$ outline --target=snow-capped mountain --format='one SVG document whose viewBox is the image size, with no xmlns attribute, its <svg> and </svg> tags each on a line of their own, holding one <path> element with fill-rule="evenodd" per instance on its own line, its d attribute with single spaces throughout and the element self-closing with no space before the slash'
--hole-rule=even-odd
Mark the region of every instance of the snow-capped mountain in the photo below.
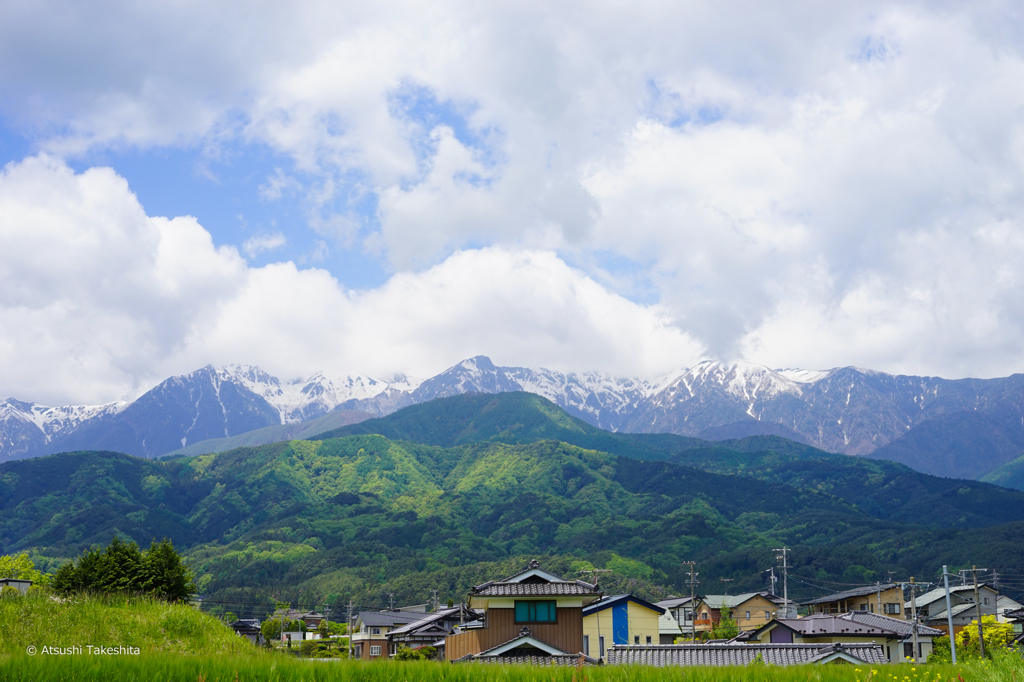
<svg viewBox="0 0 1024 682">
<path fill-rule="evenodd" d="M 406 395 L 419 384 L 416 380 L 401 375 L 391 382 L 360 376 L 330 379 L 321 374 L 300 381 L 283 382 L 256 367 L 241 364 L 218 368 L 208 366 L 185 375 L 169 378 L 131 403 L 113 403 L 101 406 L 47 407 L 10 399 L 0 403 L 0 461 L 37 456 L 54 452 L 87 449 L 104 449 L 151 457 L 175 450 L 193 442 L 236 435 L 269 425 L 302 422 L 322 416 L 344 404 L 377 399 L 394 394 Z"/>
<path fill-rule="evenodd" d="M 471 392 L 526 391 L 542 395 L 575 416 L 604 429 L 640 433 L 666 432 L 715 440 L 763 434 L 779 435 L 834 452 L 891 458 L 932 474 L 976 477 L 1024 453 L 1024 375 L 989 380 L 901 376 L 850 367 L 827 370 L 774 369 L 750 363 L 703 362 L 656 379 L 619 378 L 596 372 L 566 373 L 545 369 L 497 366 L 484 355 L 465 360 L 424 382 L 399 375 L 389 380 L 359 376 L 337 379 L 318 374 L 304 380 L 283 382 L 254 366 L 209 367 L 166 380 L 130 404 L 50 408 L 9 399 L 0 403 L 0 461 L 74 449 L 107 449 L 154 457 L 203 440 L 237 435 L 271 425 L 306 422 L 336 410 L 353 410 L 381 416 L 415 403 Z M 987 433 L 984 466 L 957 456 L 976 431 Z"/>
</svg>

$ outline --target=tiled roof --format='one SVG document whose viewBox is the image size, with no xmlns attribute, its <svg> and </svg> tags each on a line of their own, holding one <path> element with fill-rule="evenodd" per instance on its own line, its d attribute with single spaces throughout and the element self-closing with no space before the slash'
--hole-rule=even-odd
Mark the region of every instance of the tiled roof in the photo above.
<svg viewBox="0 0 1024 682">
<path fill-rule="evenodd" d="M 723 601 L 728 608 L 732 609 L 755 597 L 760 596 L 776 604 L 782 605 L 784 601 L 782 597 L 774 595 L 769 592 L 755 592 L 736 595 L 707 595 L 701 598 L 704 603 L 711 608 L 720 608 L 723 603 Z"/>
<path fill-rule="evenodd" d="M 807 601 L 801 602 L 801 605 L 811 605 L 841 601 L 855 597 L 876 594 L 881 591 L 882 592 L 898 587 L 899 585 L 892 583 L 882 585 L 861 587 L 839 592 Z"/>
<path fill-rule="evenodd" d="M 1022 609 L 1018 609 L 1004 612 L 1004 617 L 1011 619 L 1020 620 L 1024 619 L 1024 608 L 1020 608 Z"/>
<path fill-rule="evenodd" d="M 571 581 L 539 583 L 514 583 L 496 582 L 488 583 L 472 588 L 473 596 L 490 597 L 543 596 L 588 596 L 599 595 L 600 591 L 593 585 L 578 580 Z"/>
<path fill-rule="evenodd" d="M 392 627 L 398 624 L 404 624 L 423 619 L 424 613 L 401 612 L 395 611 L 371 612 L 359 612 L 358 617 L 366 626 L 381 627 Z"/>
<path fill-rule="evenodd" d="M 674 666 L 713 666 L 746 665 L 755 661 L 759 655 L 764 663 L 774 665 L 788 665 L 812 663 L 839 651 L 868 664 L 885 664 L 882 646 L 872 644 L 697 644 L 690 645 L 632 646 L 613 646 L 608 653 L 608 664 L 624 664 L 647 665 L 659 667 Z"/>
<path fill-rule="evenodd" d="M 691 601 L 691 597 L 687 596 L 685 597 L 676 597 L 656 602 L 656 605 L 666 609 L 671 609 L 688 603 Z M 697 598 L 693 598 L 693 602 L 697 602 Z"/>
<path fill-rule="evenodd" d="M 780 619 L 776 621 L 798 632 L 808 635 L 880 636 L 904 636 L 912 633 L 912 622 L 862 611 L 853 611 L 837 615 L 819 614 L 797 619 Z M 925 636 L 941 636 L 942 631 L 919 624 L 918 633 Z M 761 628 L 769 627 L 770 623 Z"/>
<path fill-rule="evenodd" d="M 458 616 L 461 607 L 453 607 L 440 610 L 434 613 L 426 614 L 416 614 L 422 616 L 417 620 L 408 623 L 391 631 L 389 634 L 396 635 L 403 634 L 420 630 L 439 621 L 451 616 Z M 475 618 L 467 617 L 465 622 L 471 622 Z"/>
<path fill-rule="evenodd" d="M 916 605 L 918 608 L 927 605 L 940 599 L 944 600 L 945 596 L 945 588 L 938 588 L 916 597 Z M 973 585 L 950 586 L 950 593 L 955 594 L 973 601 Z M 986 583 L 980 583 L 978 589 L 985 588 L 998 593 L 994 588 Z M 910 610 L 910 602 L 908 599 L 905 604 L 906 609 Z"/>
<path fill-rule="evenodd" d="M 453 661 L 457 663 L 464 663 L 468 662 L 477 663 L 504 664 L 526 664 L 542 666 L 561 666 L 574 667 L 579 665 L 582 655 L 554 655 L 518 654 L 502 656 L 476 657 L 471 654 Z M 599 665 L 599 661 L 588 656 L 582 656 L 583 664 L 587 666 Z"/>
</svg>

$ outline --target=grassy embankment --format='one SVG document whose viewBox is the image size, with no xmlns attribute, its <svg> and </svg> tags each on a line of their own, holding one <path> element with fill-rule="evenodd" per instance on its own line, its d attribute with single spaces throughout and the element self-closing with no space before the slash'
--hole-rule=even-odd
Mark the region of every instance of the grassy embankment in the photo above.
<svg viewBox="0 0 1024 682">
<path fill-rule="evenodd" d="M 875 682 L 992 682 L 1007 680 L 1024 681 L 1024 659 L 1006 654 L 994 662 L 959 665 L 827 666 L 663 669 L 627 667 L 573 669 L 514 666 L 453 665 L 433 662 L 387 662 L 367 663 L 338 660 L 320 662 L 296 659 L 284 654 L 257 649 L 214 618 L 189 607 L 136 598 L 114 597 L 78 597 L 58 603 L 43 593 L 23 597 L 0 597 L 0 679 L 12 682 L 62 682 L 99 680 L 114 682 L 243 682 L 247 681 L 302 682 L 358 681 L 377 682 L 457 682 L 486 679 L 529 682 L 642 682 L 671 679 L 699 682 L 845 682 L 853 680 Z M 138 647 L 140 654 L 100 655 L 87 653 L 86 645 Z M 64 655 L 43 653 L 43 647 L 67 648 L 78 645 L 83 653 Z M 35 655 L 26 653 L 29 646 L 37 647 Z"/>
</svg>

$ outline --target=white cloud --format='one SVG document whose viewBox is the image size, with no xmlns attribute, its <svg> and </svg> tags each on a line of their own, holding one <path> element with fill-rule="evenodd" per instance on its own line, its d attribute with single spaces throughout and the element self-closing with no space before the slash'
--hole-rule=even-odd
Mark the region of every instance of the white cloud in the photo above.
<svg viewBox="0 0 1024 682">
<path fill-rule="evenodd" d="M 1024 217 L 1023 31 L 1010 3 L 637 3 L 399 2 L 298 2 L 283 8 L 230 1 L 212 6 L 99 3 L 86 15 L 61 2 L 19 4 L 0 19 L 0 112 L 37 134 L 40 147 L 66 155 L 85 148 L 158 145 L 267 146 L 294 159 L 294 169 L 278 170 L 263 186 L 263 197 L 306 196 L 309 227 L 337 248 L 369 249 L 400 274 L 378 291 L 343 295 L 350 306 L 405 284 L 405 298 L 418 301 L 412 286 L 442 292 L 441 273 L 485 262 L 500 272 L 510 257 L 509 280 L 557 254 L 622 292 L 653 289 L 662 307 L 645 309 L 659 320 L 671 319 L 715 355 L 790 365 L 860 365 L 954 376 L 1018 372 L 1024 359 L 1013 341 L 1024 321 L 1017 268 Z M 312 275 L 280 268 L 244 271 L 244 291 L 259 291 L 255 276 L 292 278 L 297 288 Z M 378 224 L 368 234 L 345 193 L 376 198 Z M 626 366 L 592 349 L 594 366 Z M 220 347 L 227 354 L 229 334 L 212 317 Z M 138 236 L 110 249 L 135 249 Z M 453 333 L 453 347 L 474 346 Z"/>
<path fill-rule="evenodd" d="M 245 240 L 242 247 L 246 255 L 251 259 L 262 253 L 275 250 L 287 244 L 287 238 L 282 233 L 273 233 L 271 234 L 258 234 Z"/>
<path fill-rule="evenodd" d="M 549 252 L 491 248 L 459 252 L 422 273 L 400 273 L 376 290 L 347 292 L 328 272 L 282 263 L 249 268 L 233 247 L 215 247 L 209 234 L 192 218 L 158 219 L 146 215 L 123 179 L 106 167 L 77 174 L 54 157 L 43 156 L 8 165 L 0 178 L 0 386 L 5 394 L 49 404 L 101 402 L 123 397 L 166 377 L 207 364 L 253 363 L 288 379 L 322 370 L 339 376 L 353 372 L 387 375 L 400 371 L 427 376 L 469 356 L 485 352 L 501 362 L 580 370 L 598 369 L 627 374 L 656 374 L 700 357 L 700 346 L 671 325 L 664 309 L 637 305 L 611 293 Z"/>
</svg>

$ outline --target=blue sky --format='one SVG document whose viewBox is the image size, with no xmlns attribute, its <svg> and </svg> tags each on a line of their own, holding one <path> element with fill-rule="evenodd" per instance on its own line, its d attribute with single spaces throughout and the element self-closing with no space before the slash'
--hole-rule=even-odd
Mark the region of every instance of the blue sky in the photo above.
<svg viewBox="0 0 1024 682">
<path fill-rule="evenodd" d="M 963 7 L 928 2 L 808 3 L 491 4 L 299 2 L 286 8 L 237 2 L 196 5 L 99 2 L 85 14 L 69 2 L 16 4 L 0 18 L 0 365 L 0 394 L 44 402 L 100 402 L 132 395 L 167 376 L 208 364 L 251 363 L 290 379 L 311 374 L 429 375 L 474 354 L 487 354 L 500 363 L 651 377 L 707 359 L 811 368 L 857 365 L 889 372 L 957 377 L 1005 375 L 1022 370 L 1024 220 L 1021 23 L 1010 2 Z"/>
</svg>

